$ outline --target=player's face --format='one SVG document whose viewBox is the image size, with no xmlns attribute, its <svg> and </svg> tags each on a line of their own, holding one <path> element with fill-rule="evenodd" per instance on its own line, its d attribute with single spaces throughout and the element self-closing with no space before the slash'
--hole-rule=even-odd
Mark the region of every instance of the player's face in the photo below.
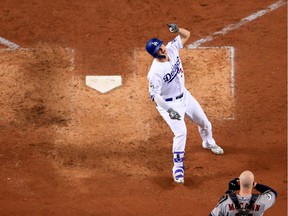
<svg viewBox="0 0 288 216">
<path fill-rule="evenodd" d="M 167 55 L 167 51 L 166 46 L 162 44 L 157 53 L 159 54 L 157 55 L 165 55 L 166 56 Z"/>
</svg>

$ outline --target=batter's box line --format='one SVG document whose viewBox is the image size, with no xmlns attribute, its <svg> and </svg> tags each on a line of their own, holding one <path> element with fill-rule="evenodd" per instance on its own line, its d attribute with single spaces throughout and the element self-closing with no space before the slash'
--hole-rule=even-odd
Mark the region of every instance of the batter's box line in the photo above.
<svg viewBox="0 0 288 216">
<path fill-rule="evenodd" d="M 231 106 L 231 112 L 229 112 L 229 115 L 224 116 L 216 118 L 217 120 L 222 121 L 235 120 L 235 82 L 234 78 L 235 74 L 235 66 L 234 62 L 235 52 L 235 48 L 231 46 L 212 46 L 208 47 L 204 47 L 190 48 L 184 47 L 184 49 L 189 50 L 199 50 L 204 49 L 202 50 L 209 49 L 223 49 L 227 50 L 227 57 L 230 59 L 227 59 L 227 67 L 230 63 L 230 75 L 228 69 L 227 72 L 226 71 L 229 80 L 231 80 L 226 85 L 229 89 L 230 93 L 229 94 Z M 139 56 L 139 52 L 142 53 L 146 53 L 145 49 L 141 48 L 135 48 L 133 51 L 133 62 L 132 66 L 133 68 L 133 72 L 132 79 L 137 80 L 137 76 L 142 75 L 137 73 L 140 73 L 138 72 L 137 72 L 140 66 L 139 65 L 137 60 L 137 56 Z M 152 58 L 151 61 L 152 63 Z M 147 70 L 149 69 L 148 67 Z"/>
<path fill-rule="evenodd" d="M 230 73 L 231 85 L 231 95 L 233 102 L 232 100 L 233 105 L 233 109 L 234 111 L 235 109 L 235 100 L 236 102 L 235 95 L 235 48 L 232 46 L 217 46 L 201 47 L 203 46 L 195 47 L 191 47 L 187 46 L 186 48 L 191 50 L 194 49 L 229 49 L 230 51 L 230 59 L 231 69 Z M 233 111 L 233 114 L 232 112 L 231 117 L 225 117 L 217 120 L 235 120 L 235 112 Z"/>
</svg>

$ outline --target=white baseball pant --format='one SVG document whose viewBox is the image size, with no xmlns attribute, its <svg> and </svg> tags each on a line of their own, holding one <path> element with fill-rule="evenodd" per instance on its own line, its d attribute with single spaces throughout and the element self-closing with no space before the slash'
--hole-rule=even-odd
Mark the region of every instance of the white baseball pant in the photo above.
<svg viewBox="0 0 288 216">
<path fill-rule="evenodd" d="M 212 135 L 212 126 L 202 108 L 198 102 L 191 94 L 187 89 L 182 98 L 172 101 L 167 102 L 167 104 L 181 115 L 181 120 L 175 120 L 170 118 L 168 112 L 160 106 L 157 106 L 158 111 L 167 123 L 171 129 L 174 134 L 172 153 L 179 152 L 185 152 L 186 141 L 187 135 L 187 130 L 186 125 L 184 119 L 185 114 L 190 120 L 198 125 L 199 132 L 202 139 L 207 146 L 211 146 L 215 145 L 215 141 Z M 184 158 L 184 153 L 183 156 Z"/>
</svg>

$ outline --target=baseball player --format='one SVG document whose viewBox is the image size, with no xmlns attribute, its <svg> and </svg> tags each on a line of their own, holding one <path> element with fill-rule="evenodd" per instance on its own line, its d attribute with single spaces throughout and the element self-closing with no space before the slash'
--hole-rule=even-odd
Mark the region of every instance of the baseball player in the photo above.
<svg viewBox="0 0 288 216">
<path fill-rule="evenodd" d="M 168 124 L 174 134 L 173 143 L 173 149 L 172 147 L 174 165 L 172 169 L 172 174 L 173 178 L 176 183 L 184 183 L 184 157 L 187 132 L 184 116 L 187 115 L 190 120 L 198 125 L 200 136 L 201 134 L 203 148 L 209 149 L 216 154 L 223 154 L 224 152 L 222 148 L 216 144 L 212 134 L 212 126 L 198 102 L 185 87 L 184 82 L 184 72 L 179 53 L 179 51 L 190 37 L 190 32 L 184 28 L 180 28 L 175 24 L 167 24 L 170 32 L 177 34 L 177 36 L 165 46 L 162 41 L 156 38 L 152 38 L 147 42 L 146 47 L 147 52 L 154 58 L 147 76 L 149 83 L 149 91 L 151 99 L 156 103 L 156 107 L 160 114 Z"/>
<path fill-rule="evenodd" d="M 241 173 L 239 178 L 232 179 L 229 183 L 229 188 L 226 192 L 226 195 L 221 198 L 217 205 L 214 209 L 210 214 L 210 216 L 246 216 L 244 215 L 251 216 L 262 216 L 267 209 L 273 206 L 276 200 L 277 196 L 277 192 L 271 188 L 262 184 L 254 182 L 254 174 L 250 171 L 245 171 Z M 252 194 L 253 187 L 262 194 Z M 238 190 L 239 190 L 240 188 L 239 194 L 233 193 Z"/>
</svg>

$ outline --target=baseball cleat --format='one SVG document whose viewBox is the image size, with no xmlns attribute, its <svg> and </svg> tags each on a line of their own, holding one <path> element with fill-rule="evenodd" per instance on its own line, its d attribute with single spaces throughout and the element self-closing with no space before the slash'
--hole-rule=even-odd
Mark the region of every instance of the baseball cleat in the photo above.
<svg viewBox="0 0 288 216">
<path fill-rule="evenodd" d="M 172 175 L 175 182 L 179 184 L 184 184 L 184 169 L 180 167 L 175 167 L 175 168 L 173 167 L 172 171 Z"/>
<path fill-rule="evenodd" d="M 213 146 L 206 146 L 204 142 L 202 142 L 202 145 L 204 149 L 209 149 L 210 150 L 215 154 L 219 155 L 224 153 L 224 151 L 221 147 L 216 144 Z"/>
</svg>

